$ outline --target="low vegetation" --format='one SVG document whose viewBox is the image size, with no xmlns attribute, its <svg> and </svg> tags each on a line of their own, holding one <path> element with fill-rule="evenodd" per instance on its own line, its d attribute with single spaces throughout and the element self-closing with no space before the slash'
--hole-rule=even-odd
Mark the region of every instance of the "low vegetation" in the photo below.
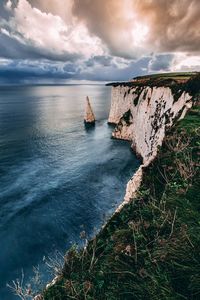
<svg viewBox="0 0 200 300">
<path fill-rule="evenodd" d="M 142 80 L 159 79 L 166 79 L 183 80 L 187 80 L 194 76 L 195 76 L 199 73 L 197 72 L 169 72 L 167 73 L 163 73 L 159 74 L 159 73 L 143 76 L 139 76 L 132 79 L 135 80 Z"/>
<path fill-rule="evenodd" d="M 198 72 L 179 72 L 177 73 L 170 73 L 154 74 L 143 76 L 139 76 L 134 78 L 129 81 L 125 82 L 119 82 L 109 83 L 106 85 L 111 86 L 119 86 L 138 87 L 142 87 L 147 86 L 154 87 L 158 87 L 162 86 L 169 87 L 176 90 L 183 90 L 181 91 L 187 90 L 188 84 L 188 82 L 190 82 L 190 86 L 193 85 L 193 81 L 199 82 L 200 73 Z"/>
<path fill-rule="evenodd" d="M 168 133 L 156 159 L 145 171 L 143 182 L 136 199 L 127 205 L 118 213 L 113 216 L 107 224 L 95 238 L 88 242 L 84 231 L 80 236 L 86 240 L 86 246 L 81 250 L 74 246 L 66 254 L 64 267 L 55 284 L 43 292 L 43 300 L 85 299 L 92 300 L 125 300 L 138 299 L 157 300 L 200 299 L 200 205 L 199 182 L 199 160 L 200 132 L 199 107 L 194 107 L 182 121 Z"/>
</svg>

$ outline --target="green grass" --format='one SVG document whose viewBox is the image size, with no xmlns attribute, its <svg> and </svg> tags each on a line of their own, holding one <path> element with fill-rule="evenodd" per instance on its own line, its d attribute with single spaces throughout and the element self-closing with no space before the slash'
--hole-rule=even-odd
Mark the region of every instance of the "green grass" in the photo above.
<svg viewBox="0 0 200 300">
<path fill-rule="evenodd" d="M 143 182 L 136 199 L 125 206 L 120 213 L 115 214 L 97 236 L 91 240 L 85 249 L 77 250 L 75 246 L 70 249 L 66 255 L 63 273 L 55 285 L 44 291 L 44 300 L 84 299 L 93 300 L 132 300 L 136 299 L 147 300 L 159 300 L 200 299 L 200 204 L 199 181 L 199 140 L 200 130 L 199 107 L 194 107 L 186 117 L 167 133 L 166 137 L 157 157 L 151 165 L 145 170 Z"/>
<path fill-rule="evenodd" d="M 191 78 L 192 77 L 197 75 L 199 73 L 197 72 L 170 72 L 166 73 L 160 73 L 147 75 L 143 76 L 139 76 L 132 79 L 139 79 L 162 78 L 182 79 L 186 78 L 187 79 Z"/>
<path fill-rule="evenodd" d="M 119 86 L 138 87 L 142 87 L 146 86 L 153 87 L 161 87 L 163 86 L 172 88 L 174 92 L 187 90 L 185 89 L 188 88 L 192 89 L 191 88 L 194 84 L 196 81 L 199 89 L 199 82 L 200 72 L 179 72 L 177 73 L 171 73 L 153 74 L 144 76 L 140 76 L 136 77 L 129 81 L 125 82 L 117 82 L 106 84 L 109 86 Z"/>
</svg>

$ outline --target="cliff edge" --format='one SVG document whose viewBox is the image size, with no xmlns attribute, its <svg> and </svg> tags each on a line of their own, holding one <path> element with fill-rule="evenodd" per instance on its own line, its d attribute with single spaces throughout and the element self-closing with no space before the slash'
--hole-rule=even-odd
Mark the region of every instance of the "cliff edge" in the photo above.
<svg viewBox="0 0 200 300">
<path fill-rule="evenodd" d="M 142 170 L 145 167 L 156 157 L 158 149 L 161 146 L 167 130 L 174 126 L 179 120 L 183 119 L 186 113 L 192 106 L 195 103 L 199 88 L 200 76 L 196 71 L 191 73 L 170 73 L 138 77 L 127 82 L 115 83 L 111 83 L 112 89 L 111 107 L 108 122 L 116 125 L 115 129 L 112 135 L 114 138 L 127 140 L 131 141 L 131 147 L 142 160 L 143 164 L 129 182 L 126 190 L 125 201 L 129 201 L 134 195 L 141 182 Z"/>
<path fill-rule="evenodd" d="M 156 156 L 158 147 L 161 145 L 167 129 L 173 126 L 176 122 L 184 117 L 188 109 L 192 107 L 195 95 L 189 86 L 197 80 L 200 76 L 198 73 L 188 73 L 192 75 L 182 76 L 180 81 L 180 74 L 177 76 L 168 74 L 167 79 L 165 74 L 142 77 L 137 77 L 129 82 L 117 83 L 112 83 L 112 90 L 111 107 L 108 122 L 113 123 L 117 125 L 113 133 L 113 137 L 120 139 L 130 140 L 132 143 L 132 147 L 137 154 L 142 158 L 144 164 L 148 163 Z"/>
</svg>

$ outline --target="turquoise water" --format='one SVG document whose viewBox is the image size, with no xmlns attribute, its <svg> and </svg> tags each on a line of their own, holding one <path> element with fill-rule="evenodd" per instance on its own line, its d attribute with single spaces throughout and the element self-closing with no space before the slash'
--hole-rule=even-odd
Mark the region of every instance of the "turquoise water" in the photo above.
<svg viewBox="0 0 200 300">
<path fill-rule="evenodd" d="M 111 214 L 123 198 L 127 181 L 139 166 L 139 162 L 131 150 L 128 142 L 110 139 L 112 128 L 107 125 L 107 121 L 110 105 L 110 88 L 98 85 L 71 85 L 67 86 L 34 86 L 0 87 L 0 244 L 0 300 L 6 300 L 19 299 L 10 293 L 6 286 L 13 279 L 19 277 L 23 268 L 27 280 L 32 273 L 32 267 L 41 264 L 44 256 L 51 255 L 57 250 L 63 253 L 74 242 L 79 242 L 80 232 L 84 229 L 88 235 L 92 235 L 95 228 L 100 228 L 106 217 Z M 84 101 L 87 94 L 90 98 L 97 119 L 96 126 L 92 129 L 86 130 L 83 123 Z"/>
</svg>

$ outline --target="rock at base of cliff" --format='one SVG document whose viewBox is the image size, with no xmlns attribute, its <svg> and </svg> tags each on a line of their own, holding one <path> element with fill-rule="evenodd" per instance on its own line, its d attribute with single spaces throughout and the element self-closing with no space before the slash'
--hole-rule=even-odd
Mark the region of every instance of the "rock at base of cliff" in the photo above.
<svg viewBox="0 0 200 300">
<path fill-rule="evenodd" d="M 89 129 L 94 127 L 95 125 L 95 121 L 91 122 L 88 122 L 84 120 L 84 124 L 86 129 Z"/>
</svg>

